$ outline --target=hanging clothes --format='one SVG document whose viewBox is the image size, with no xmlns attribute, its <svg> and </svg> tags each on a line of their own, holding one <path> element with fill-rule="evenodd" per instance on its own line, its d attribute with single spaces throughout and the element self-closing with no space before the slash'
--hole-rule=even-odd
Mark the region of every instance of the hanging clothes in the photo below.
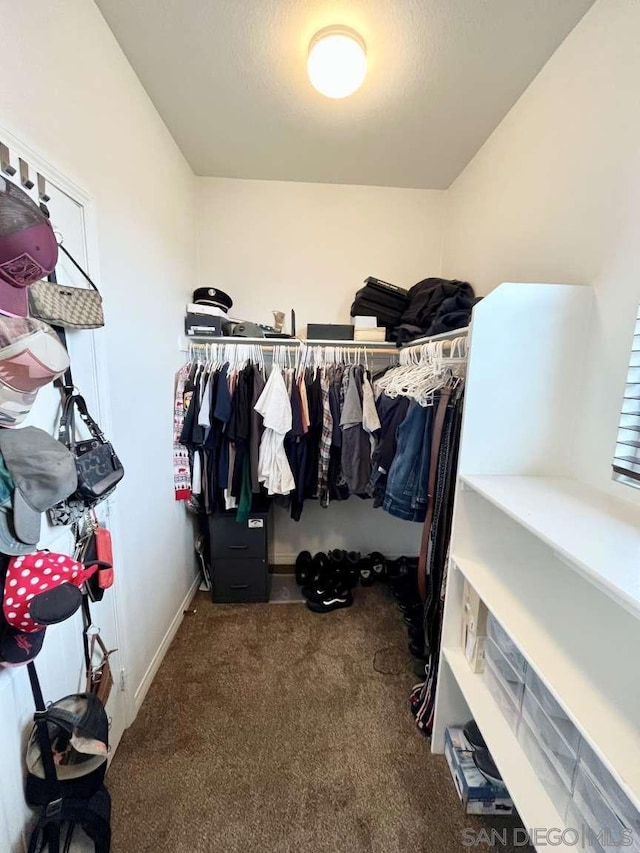
<svg viewBox="0 0 640 853">
<path fill-rule="evenodd" d="M 292 413 L 290 399 L 280 365 L 273 365 L 271 372 L 255 408 L 263 417 L 264 431 L 260 445 L 258 471 L 258 479 L 265 487 L 269 495 L 277 494 L 288 495 L 296 485 L 284 448 L 285 436 L 292 426 Z"/>
<path fill-rule="evenodd" d="M 174 496 L 176 501 L 182 501 L 191 499 L 191 477 L 189 455 L 187 448 L 181 442 L 181 438 L 184 421 L 184 390 L 189 374 L 189 366 L 185 365 L 178 370 L 175 376 L 174 391 L 173 434 L 173 461 L 174 483 Z"/>
</svg>

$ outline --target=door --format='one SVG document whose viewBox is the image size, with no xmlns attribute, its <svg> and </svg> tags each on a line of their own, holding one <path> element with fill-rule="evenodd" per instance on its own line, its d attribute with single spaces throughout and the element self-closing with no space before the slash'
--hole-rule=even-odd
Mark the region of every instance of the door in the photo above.
<svg viewBox="0 0 640 853">
<path fill-rule="evenodd" d="M 21 837 L 31 814 L 24 802 L 22 787 L 25 742 L 31 727 L 33 704 L 26 667 L 9 670 L 0 667 L 0 754 L 3 760 L 0 781 L 0 850 L 20 850 Z M 50 169 L 31 152 L 20 150 L 20 142 L 11 140 L 12 164 L 17 167 L 17 159 L 20 155 L 30 164 L 33 180 L 36 168 L 46 177 L 52 225 L 74 258 L 86 269 L 92 267 L 88 256 L 87 199 L 61 176 Z M 72 619 L 48 629 L 43 648 L 35 661 L 46 701 L 54 700 L 71 693 L 84 690 L 84 664 L 82 638 L 82 619 L 79 611 Z M 109 406 L 101 376 L 104 370 L 100 337 L 104 330 L 69 332 L 67 336 L 74 381 L 85 397 L 90 412 L 104 429 L 108 429 Z M 111 659 L 115 682 L 107 707 L 110 724 L 110 744 L 112 755 L 126 726 L 124 650 L 118 628 L 117 572 L 119 568 L 116 561 L 116 584 L 105 595 L 103 601 L 92 605 L 93 620 L 109 649 L 118 649 Z M 32 410 L 23 425 L 33 425 L 55 435 L 60 408 L 60 393 L 50 385 L 40 390 Z M 73 554 L 72 536 L 66 528 L 52 527 L 43 519 L 40 547 L 68 554 Z M 81 287 L 86 286 L 86 281 L 61 252 L 57 272 L 60 283 Z M 99 519 L 112 530 L 109 502 L 99 506 Z M 30 193 L 37 200 L 34 189 Z M 2 134 L 6 143 L 8 134 Z"/>
</svg>

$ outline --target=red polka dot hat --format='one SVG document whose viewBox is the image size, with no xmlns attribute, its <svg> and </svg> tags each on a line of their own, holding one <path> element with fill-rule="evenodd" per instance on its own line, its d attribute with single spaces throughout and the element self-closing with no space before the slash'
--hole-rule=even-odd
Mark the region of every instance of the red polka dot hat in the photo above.
<svg viewBox="0 0 640 853">
<path fill-rule="evenodd" d="M 47 625 L 62 621 L 72 615 L 81 603 L 79 589 L 95 570 L 96 566 L 88 568 L 68 556 L 46 551 L 37 551 L 31 554 L 10 558 L 4 583 L 3 612 L 4 618 L 8 625 L 20 632 L 29 633 L 40 631 Z"/>
</svg>

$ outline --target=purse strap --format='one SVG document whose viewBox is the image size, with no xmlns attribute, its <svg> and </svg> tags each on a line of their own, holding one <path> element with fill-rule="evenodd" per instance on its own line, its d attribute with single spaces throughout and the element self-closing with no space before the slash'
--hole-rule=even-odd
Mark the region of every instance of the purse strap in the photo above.
<svg viewBox="0 0 640 853">
<path fill-rule="evenodd" d="M 84 277 L 90 285 L 95 291 L 99 293 L 99 291 L 97 287 L 88 274 L 69 252 L 62 243 L 59 243 L 58 246 L 64 253 L 68 258 Z"/>
<path fill-rule="evenodd" d="M 74 409 L 77 409 L 83 422 L 87 425 L 92 437 L 104 444 L 106 439 L 98 424 L 92 417 L 89 412 L 83 396 L 79 394 L 68 394 L 65 399 L 60 420 L 58 435 L 58 440 L 62 442 L 70 449 L 75 446 L 74 423 Z"/>
</svg>

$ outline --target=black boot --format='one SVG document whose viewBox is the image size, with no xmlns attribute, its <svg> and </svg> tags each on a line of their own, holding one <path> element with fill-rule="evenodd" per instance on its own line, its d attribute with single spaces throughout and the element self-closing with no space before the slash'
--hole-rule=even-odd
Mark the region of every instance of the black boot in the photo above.
<svg viewBox="0 0 640 853">
<path fill-rule="evenodd" d="M 301 587 L 308 585 L 312 579 L 312 554 L 308 551 L 303 551 L 296 557 L 295 568 L 296 583 Z"/>
</svg>

